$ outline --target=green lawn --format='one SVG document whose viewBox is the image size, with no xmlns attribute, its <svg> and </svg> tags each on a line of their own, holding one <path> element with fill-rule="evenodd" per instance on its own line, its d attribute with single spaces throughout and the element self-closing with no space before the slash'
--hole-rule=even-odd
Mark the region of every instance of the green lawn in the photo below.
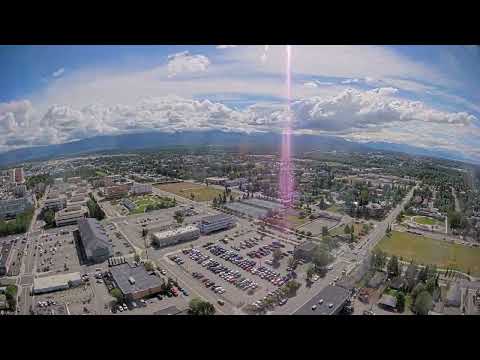
<svg viewBox="0 0 480 360">
<path fill-rule="evenodd" d="M 129 199 L 135 203 L 137 207 L 129 213 L 134 214 L 144 213 L 147 206 L 151 205 L 155 205 L 159 204 L 163 202 L 169 202 L 172 200 L 169 198 L 159 198 L 152 196 L 140 196 L 136 197 L 133 197 Z"/>
<path fill-rule="evenodd" d="M 334 204 L 327 208 L 326 211 L 333 212 L 333 213 L 344 214 L 343 207 L 342 207 L 338 205 Z"/>
<path fill-rule="evenodd" d="M 287 215 L 286 220 L 289 222 L 296 228 L 304 224 L 308 221 L 311 221 L 306 218 L 301 218 L 295 215 Z"/>
<path fill-rule="evenodd" d="M 434 264 L 441 268 L 445 268 L 450 267 L 467 273 L 469 270 L 471 275 L 476 276 L 480 276 L 480 248 L 468 247 L 456 244 L 452 244 L 441 240 L 436 240 L 422 236 L 404 232 L 392 231 L 391 236 L 387 236 L 375 247 L 391 255 L 396 255 L 403 258 L 406 262 L 413 259 L 416 263 L 425 264 Z"/>
<path fill-rule="evenodd" d="M 433 218 L 428 217 L 424 216 L 415 216 L 414 219 L 415 222 L 419 224 L 428 225 L 439 225 L 443 223 Z"/>
<path fill-rule="evenodd" d="M 186 198 L 191 199 L 191 194 L 195 195 L 194 196 L 193 200 L 201 202 L 206 201 L 210 201 L 217 197 L 221 194 L 223 195 L 224 191 L 210 186 L 206 186 L 201 184 L 197 184 L 186 182 L 182 182 L 178 183 L 174 183 L 157 185 L 154 185 L 161 190 L 173 193 Z"/>
<path fill-rule="evenodd" d="M 102 177 L 107 175 L 106 173 L 100 170 L 96 170 L 96 176 L 100 176 Z"/>
</svg>

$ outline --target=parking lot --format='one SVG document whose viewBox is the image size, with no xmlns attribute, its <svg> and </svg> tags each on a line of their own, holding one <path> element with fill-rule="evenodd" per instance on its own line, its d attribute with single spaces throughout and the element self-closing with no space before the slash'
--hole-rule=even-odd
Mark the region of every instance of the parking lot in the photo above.
<svg viewBox="0 0 480 360">
<path fill-rule="evenodd" d="M 39 273 L 51 273 L 74 272 L 80 271 L 80 265 L 76 247 L 71 229 L 58 228 L 56 232 L 51 232 L 35 237 L 33 244 L 34 255 L 36 266 L 36 271 Z"/>
<path fill-rule="evenodd" d="M 119 256 L 125 256 L 129 254 L 133 254 L 134 250 L 132 247 L 122 234 L 122 233 L 118 231 L 117 226 L 112 223 L 108 222 L 104 224 L 105 230 L 110 241 L 112 245 L 112 249 L 114 256 L 118 257 Z"/>
<path fill-rule="evenodd" d="M 183 251 L 177 251 L 167 256 L 169 261 L 176 263 L 176 266 L 188 274 L 194 287 L 203 287 L 209 289 L 213 295 L 226 300 L 239 308 L 262 299 L 283 285 L 291 278 L 295 276 L 288 267 L 288 259 L 293 253 L 293 245 L 280 242 L 269 236 L 261 236 L 252 228 L 247 226 L 205 237 L 201 243 L 195 242 L 193 247 L 184 244 Z M 274 268 L 272 252 L 276 247 L 281 251 L 282 258 Z"/>
</svg>

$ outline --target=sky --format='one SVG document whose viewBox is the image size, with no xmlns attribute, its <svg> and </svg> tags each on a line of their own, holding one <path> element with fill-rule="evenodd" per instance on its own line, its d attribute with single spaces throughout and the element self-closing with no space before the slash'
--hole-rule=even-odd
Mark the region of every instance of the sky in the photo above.
<svg viewBox="0 0 480 360">
<path fill-rule="evenodd" d="M 251 133 L 281 131 L 286 118 L 285 45 L 248 45 L 113 46 L 0 46 L 0 152 L 26 147 L 62 143 L 100 135 L 153 131 L 169 132 L 219 130 Z M 326 46 L 292 45 L 292 112 L 294 133 L 331 135 L 358 142 L 386 142 L 461 153 L 468 159 L 480 163 L 480 46 Z"/>
</svg>

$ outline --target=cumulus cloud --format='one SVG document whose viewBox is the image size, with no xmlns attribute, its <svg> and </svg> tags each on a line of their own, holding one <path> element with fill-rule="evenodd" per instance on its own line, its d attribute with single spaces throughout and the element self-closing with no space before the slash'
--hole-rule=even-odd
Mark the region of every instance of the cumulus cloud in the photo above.
<svg viewBox="0 0 480 360">
<path fill-rule="evenodd" d="M 198 54 L 196 55 L 192 55 L 187 51 L 174 54 L 168 56 L 168 77 L 174 77 L 183 74 L 189 74 L 194 73 L 203 72 L 207 70 L 210 64 L 210 60 L 206 56 Z"/>
<path fill-rule="evenodd" d="M 306 87 L 313 88 L 317 88 L 318 86 L 318 84 L 316 82 L 311 81 L 304 83 L 305 88 Z"/>
<path fill-rule="evenodd" d="M 237 47 L 237 45 L 217 45 L 216 48 L 219 49 L 224 49 L 233 48 Z"/>
<path fill-rule="evenodd" d="M 59 69 L 52 73 L 52 76 L 55 78 L 61 77 L 64 74 L 65 70 L 63 67 Z"/>
<path fill-rule="evenodd" d="M 207 100 L 195 100 L 174 96 L 145 98 L 133 104 L 102 105 L 97 104 L 75 108 L 70 106 L 56 105 L 39 114 L 28 100 L 0 104 L 0 150 L 4 150 L 26 146 L 67 142 L 92 136 L 151 131 L 171 132 L 215 130 L 245 132 L 273 132 L 281 130 L 287 118 L 285 103 L 258 103 L 240 110 Z M 302 133 L 330 133 L 343 136 L 356 141 L 372 141 L 379 140 L 403 143 L 411 138 L 414 145 L 456 147 L 471 151 L 474 145 L 465 145 L 470 137 L 480 135 L 479 128 L 475 125 L 476 117 L 465 112 L 445 112 L 433 109 L 418 101 L 401 100 L 396 97 L 398 90 L 392 87 L 383 87 L 366 91 L 347 89 L 332 95 L 309 97 L 291 103 L 294 131 Z M 472 138 L 470 144 L 476 144 L 476 140 Z"/>
</svg>

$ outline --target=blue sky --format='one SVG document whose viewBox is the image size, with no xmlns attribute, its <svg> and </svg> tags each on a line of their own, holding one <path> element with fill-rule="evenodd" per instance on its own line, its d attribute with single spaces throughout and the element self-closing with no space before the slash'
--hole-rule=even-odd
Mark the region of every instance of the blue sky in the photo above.
<svg viewBox="0 0 480 360">
<path fill-rule="evenodd" d="M 244 46 L 182 46 L 0 46 L 0 131 L 0 151 L 27 146 L 64 142 L 95 135 L 152 129 L 159 131 L 176 131 L 214 128 L 229 131 L 275 131 L 281 128 L 285 102 L 285 47 L 260 45 Z M 477 142 L 480 123 L 480 48 L 475 46 L 304 46 L 294 45 L 292 52 L 292 95 L 296 131 L 307 133 L 328 133 L 356 141 L 385 141 L 446 150 L 464 151 L 473 159 L 480 158 Z M 414 130 L 422 128 L 422 135 Z"/>
</svg>

